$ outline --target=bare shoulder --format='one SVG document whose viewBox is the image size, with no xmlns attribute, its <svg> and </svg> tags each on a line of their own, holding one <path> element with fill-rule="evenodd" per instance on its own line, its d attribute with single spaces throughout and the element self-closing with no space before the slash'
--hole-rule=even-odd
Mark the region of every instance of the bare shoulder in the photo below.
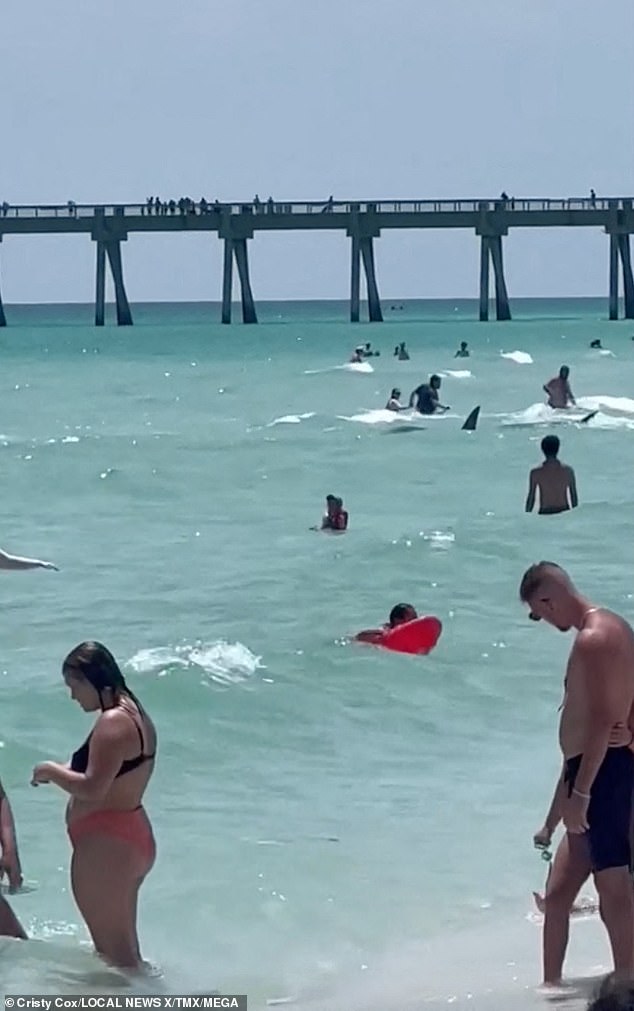
<svg viewBox="0 0 634 1011">
<path fill-rule="evenodd" d="M 134 731 L 134 727 L 131 720 L 120 707 L 116 706 L 111 709 L 105 710 L 100 716 L 93 731 L 93 735 L 103 739 L 108 738 L 110 739 L 124 737 L 128 736 L 130 730 Z"/>
</svg>

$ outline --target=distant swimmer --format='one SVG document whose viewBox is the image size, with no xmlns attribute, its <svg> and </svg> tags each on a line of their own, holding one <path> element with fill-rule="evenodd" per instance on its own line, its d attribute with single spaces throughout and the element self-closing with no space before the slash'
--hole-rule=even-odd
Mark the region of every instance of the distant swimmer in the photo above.
<svg viewBox="0 0 634 1011">
<path fill-rule="evenodd" d="M 525 512 L 531 512 L 535 504 L 536 493 L 539 488 L 540 505 L 539 515 L 557 514 L 578 506 L 578 500 L 575 474 L 573 468 L 562 463 L 557 459 L 561 441 L 557 436 L 549 435 L 542 440 L 541 447 L 545 457 L 544 463 L 538 467 L 531 470 L 529 478 L 529 488 L 525 508 Z"/>
<path fill-rule="evenodd" d="M 351 364 L 352 363 L 362 363 L 364 360 L 364 350 L 363 346 L 358 346 L 353 352 L 349 360 Z"/>
<path fill-rule="evenodd" d="M 568 366 L 564 365 L 560 368 L 558 376 L 550 380 L 542 389 L 548 394 L 548 405 L 553 408 L 560 409 L 567 408 L 570 404 L 577 405 L 569 383 L 569 370 Z"/>
<path fill-rule="evenodd" d="M 590 342 L 590 348 L 595 349 L 599 349 L 603 350 L 602 346 L 601 341 L 600 339 L 595 339 Z"/>
<path fill-rule="evenodd" d="M 390 397 L 384 409 L 395 412 L 399 412 L 406 409 L 400 402 L 401 391 L 397 388 L 393 388 L 391 392 Z"/>
<path fill-rule="evenodd" d="M 22 873 L 18 849 L 15 825 L 9 801 L 0 781 L 0 882 L 6 875 L 10 892 L 16 892 L 22 886 Z M 8 903 L 4 898 L 0 895 L 0 936 L 6 936 L 26 940 L 27 936 Z"/>
<path fill-rule="evenodd" d="M 399 361 L 406 361 L 411 359 L 408 352 L 404 341 L 395 347 L 394 352 L 394 356 L 398 358 Z"/>
<path fill-rule="evenodd" d="M 356 634 L 354 638 L 358 641 L 373 644 L 379 644 L 387 630 L 395 628 L 399 625 L 415 620 L 418 616 L 416 611 L 411 604 L 403 603 L 399 603 L 393 607 L 390 613 L 388 621 L 382 628 L 364 630 Z"/>
<path fill-rule="evenodd" d="M 375 356 L 380 356 L 380 351 L 372 350 L 370 341 L 362 348 L 362 354 L 364 358 Z"/>
<path fill-rule="evenodd" d="M 462 341 L 459 348 L 455 354 L 454 358 L 465 358 L 471 356 L 469 351 L 467 342 Z"/>
<path fill-rule="evenodd" d="M 347 512 L 343 507 L 343 502 L 342 498 L 330 494 L 326 496 L 326 512 L 324 516 L 320 527 L 312 527 L 311 530 L 316 530 L 336 532 L 343 532 L 347 530 L 349 517 Z"/>
<path fill-rule="evenodd" d="M 414 390 L 410 396 L 409 407 L 415 407 L 418 412 L 425 415 L 430 415 L 438 411 L 445 412 L 451 409 L 449 406 L 442 405 L 439 401 L 438 392 L 441 385 L 441 380 L 438 375 L 432 374 L 427 384 L 422 384 Z"/>
</svg>

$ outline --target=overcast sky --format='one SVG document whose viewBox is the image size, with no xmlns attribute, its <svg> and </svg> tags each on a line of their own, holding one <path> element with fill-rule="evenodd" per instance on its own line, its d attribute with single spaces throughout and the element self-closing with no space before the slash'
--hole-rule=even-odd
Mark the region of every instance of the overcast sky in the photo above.
<svg viewBox="0 0 634 1011">
<path fill-rule="evenodd" d="M 144 201 L 148 195 L 233 200 L 274 197 L 280 200 L 446 198 L 497 196 L 502 189 L 518 197 L 599 194 L 634 194 L 634 3 L 624 0 L 420 0 L 115 0 L 109 4 L 90 0 L 5 0 L 2 14 L 0 199 L 14 203 Z M 375 245 L 379 286 L 383 298 L 477 296 L 479 247 L 473 234 L 460 232 L 385 232 Z M 505 249 L 510 296 L 607 294 L 608 240 L 599 230 L 512 232 Z M 349 292 L 349 248 L 344 233 L 260 235 L 249 245 L 255 298 L 342 298 Z M 129 300 L 215 300 L 220 297 L 222 249 L 216 236 L 131 237 L 122 249 Z M 0 246 L 0 276 L 4 302 L 91 301 L 94 296 L 94 247 L 88 237 L 7 237 Z"/>
</svg>

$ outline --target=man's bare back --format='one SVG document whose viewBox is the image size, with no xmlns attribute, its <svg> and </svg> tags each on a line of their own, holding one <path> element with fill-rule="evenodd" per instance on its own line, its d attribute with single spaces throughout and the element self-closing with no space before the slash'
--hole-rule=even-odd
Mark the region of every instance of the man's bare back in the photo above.
<svg viewBox="0 0 634 1011">
<path fill-rule="evenodd" d="M 634 633 L 630 625 L 621 617 L 608 610 L 594 608 L 589 610 L 583 626 L 578 632 L 569 657 L 565 681 L 565 695 L 559 729 L 559 742 L 565 760 L 583 753 L 588 738 L 589 724 L 597 717 L 594 693 L 590 682 L 602 676 L 602 692 L 607 694 L 607 704 L 615 717 L 613 727 L 623 727 L 623 739 L 619 746 L 626 746 L 631 739 L 630 725 L 634 715 Z M 603 657 L 601 669 L 594 671 L 588 661 L 587 653 L 590 642 L 599 661 Z"/>
<path fill-rule="evenodd" d="M 575 474 L 573 468 L 555 459 L 545 461 L 542 465 L 531 470 L 529 480 L 529 491 L 526 504 L 526 512 L 533 510 L 537 490 L 539 490 L 539 513 L 543 515 L 562 512 L 576 507 L 578 503 Z"/>
</svg>

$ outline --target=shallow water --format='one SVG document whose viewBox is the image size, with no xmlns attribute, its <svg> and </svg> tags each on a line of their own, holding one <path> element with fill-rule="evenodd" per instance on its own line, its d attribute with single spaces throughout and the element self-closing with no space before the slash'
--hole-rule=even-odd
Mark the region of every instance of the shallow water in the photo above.
<svg viewBox="0 0 634 1011">
<path fill-rule="evenodd" d="M 382 326 L 349 326 L 340 306 L 264 306 L 260 327 L 219 327 L 207 307 L 140 307 L 134 329 L 91 329 L 89 309 L 22 307 L 1 337 L 4 549 L 57 561 L 61 572 L 3 573 L 1 773 L 17 818 L 25 878 L 37 886 L 13 903 L 37 943 L 0 945 L 0 974 L 7 992 L 104 992 L 126 983 L 95 961 L 68 888 L 69 853 L 60 791 L 28 787 L 32 765 L 45 758 L 65 759 L 84 737 L 90 720 L 69 702 L 60 677 L 61 658 L 84 637 L 106 641 L 159 725 L 160 755 L 147 800 L 159 843 L 159 860 L 142 893 L 140 924 L 143 952 L 157 972 L 133 985 L 140 990 L 249 992 L 251 1009 L 285 997 L 303 1009 L 402 1009 L 426 1006 L 537 1007 L 540 929 L 533 920 L 531 891 L 543 885 L 544 865 L 530 843 L 547 807 L 558 767 L 556 723 L 568 638 L 529 623 L 516 595 L 526 565 L 543 556 L 563 563 L 594 598 L 633 617 L 631 429 L 634 425 L 633 324 L 604 322 L 602 302 L 525 304 L 512 324 L 476 324 L 472 305 L 409 305 Z M 400 599 L 442 619 L 444 634 L 431 656 L 416 659 L 349 644 L 347 634 L 382 621 Z M 523 514 L 528 470 L 540 459 L 539 440 L 551 430 L 562 438 L 562 458 L 576 468 L 581 508 L 554 518 Z M 608 963 L 607 945 L 595 918 L 573 925 L 569 966 L 572 1008 Z M 407 394 L 434 370 L 443 375 L 441 398 L 452 410 L 440 419 L 391 416 L 382 410 L 393 385 Z M 541 386 L 566 362 L 581 411 L 567 415 L 545 408 Z M 313 533 L 327 492 L 344 496 L 351 530 L 338 539 Z M 369 373 L 343 368 L 354 345 L 370 339 L 382 352 Z M 476 433 L 461 432 L 461 423 L 478 403 L 482 411 Z M 391 351 L 405 339 L 412 360 L 397 362 Z M 452 357 L 461 339 L 473 350 L 468 361 Z M 614 355 L 601 355 L 587 346 L 597 336 Z M 587 425 L 573 419 L 599 408 Z"/>
</svg>

